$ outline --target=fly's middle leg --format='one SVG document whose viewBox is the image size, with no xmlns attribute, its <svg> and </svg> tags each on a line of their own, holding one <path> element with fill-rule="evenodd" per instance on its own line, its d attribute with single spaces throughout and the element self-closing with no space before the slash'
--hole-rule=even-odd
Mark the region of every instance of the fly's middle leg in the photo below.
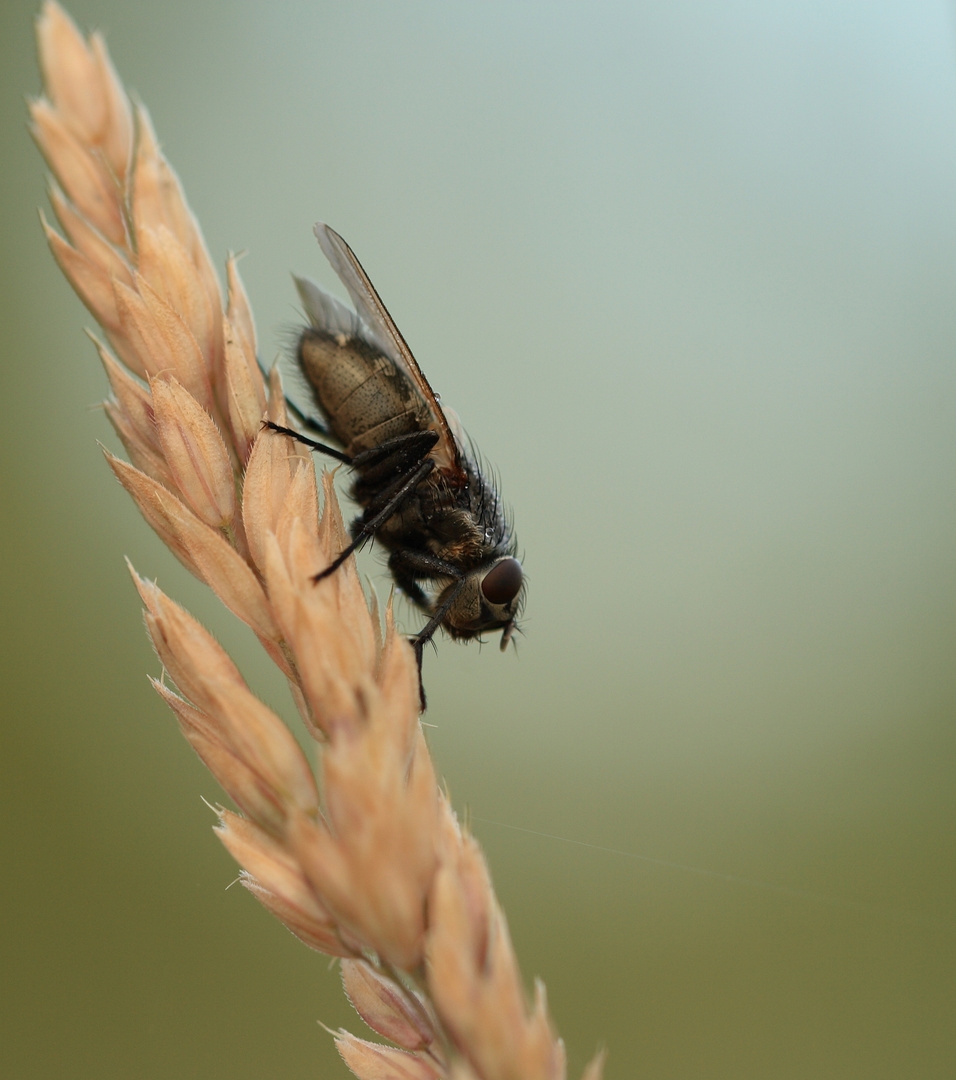
<svg viewBox="0 0 956 1080">
<path fill-rule="evenodd" d="M 385 522 L 389 520 L 424 479 L 433 471 L 435 464 L 432 459 L 427 458 L 403 478 L 400 484 L 391 496 L 379 510 L 371 516 L 363 519 L 360 526 L 353 535 L 353 540 L 333 561 L 330 566 L 313 576 L 313 582 L 317 583 L 335 572 L 342 563 L 378 531 Z"/>
</svg>

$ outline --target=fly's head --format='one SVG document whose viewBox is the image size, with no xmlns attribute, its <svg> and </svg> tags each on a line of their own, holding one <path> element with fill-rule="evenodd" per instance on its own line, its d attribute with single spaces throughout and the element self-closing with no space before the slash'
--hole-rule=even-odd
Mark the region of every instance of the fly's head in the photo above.
<svg viewBox="0 0 956 1080">
<path fill-rule="evenodd" d="M 516 620 L 522 607 L 524 578 L 520 562 L 512 556 L 503 556 L 468 573 L 463 580 L 449 584 L 438 599 L 435 607 L 441 607 L 444 599 L 454 591 L 454 598 L 441 624 L 454 639 L 475 638 L 486 632 L 502 629 L 501 650 L 506 649 L 516 626 Z"/>
</svg>

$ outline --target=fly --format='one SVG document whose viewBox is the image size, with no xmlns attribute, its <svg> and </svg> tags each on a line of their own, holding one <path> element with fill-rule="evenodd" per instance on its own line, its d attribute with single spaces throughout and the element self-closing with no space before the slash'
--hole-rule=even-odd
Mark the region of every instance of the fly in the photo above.
<svg viewBox="0 0 956 1080">
<path fill-rule="evenodd" d="M 351 525 L 352 542 L 312 581 L 318 582 L 335 572 L 354 551 L 373 538 L 389 552 L 388 565 L 396 585 L 429 619 L 412 641 L 421 674 L 422 649 L 441 627 L 453 638 L 465 640 L 501 629 L 501 651 L 508 647 L 524 599 L 524 581 L 512 530 L 494 485 L 482 474 L 474 448 L 465 438 L 453 414 L 444 410 L 352 249 L 336 232 L 321 222 L 314 227 L 317 240 L 354 304 L 354 312 L 309 280 L 296 278 L 296 285 L 310 323 L 297 339 L 296 360 L 319 416 L 289 402 L 302 425 L 340 445 L 341 450 L 269 421 L 266 426 L 349 465 L 354 475 L 350 495 L 362 509 Z"/>
</svg>

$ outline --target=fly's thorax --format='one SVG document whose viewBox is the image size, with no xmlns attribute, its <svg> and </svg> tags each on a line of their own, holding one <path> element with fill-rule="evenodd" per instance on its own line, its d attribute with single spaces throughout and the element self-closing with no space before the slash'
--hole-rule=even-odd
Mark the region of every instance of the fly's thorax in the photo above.
<svg viewBox="0 0 956 1080">
<path fill-rule="evenodd" d="M 469 481 L 461 488 L 448 490 L 445 495 L 453 506 L 446 515 L 446 528 L 441 532 L 435 531 L 446 542 L 441 556 L 462 567 L 491 567 L 514 551 L 513 537 L 496 490 L 466 456 L 463 460 Z"/>
<path fill-rule="evenodd" d="M 515 621 L 520 611 L 523 594 L 523 573 L 519 561 L 511 556 L 502 556 L 489 565 L 485 565 L 469 572 L 461 582 L 454 582 L 446 586 L 435 605 L 438 609 L 447 595 L 454 591 L 454 599 L 445 616 L 443 626 L 454 638 L 472 638 L 497 629 L 503 630 L 502 647 L 506 646 L 515 625 Z"/>
<path fill-rule="evenodd" d="M 491 523 L 478 518 L 471 506 L 471 493 L 469 489 L 458 489 L 446 483 L 444 477 L 434 475 L 419 488 L 409 513 L 402 514 L 394 524 L 399 531 L 423 522 L 427 526 L 422 544 L 431 554 L 468 572 L 475 568 L 483 568 L 480 573 L 486 573 L 490 567 L 507 554 L 510 548 L 503 521 L 499 519 Z"/>
<path fill-rule="evenodd" d="M 343 333 L 333 334 L 320 328 L 311 327 L 302 332 L 297 349 L 299 365 L 313 392 L 316 403 L 334 435 L 352 455 L 379 445 L 388 438 L 420 430 L 428 426 L 429 415 L 426 403 L 408 378 L 395 363 L 374 346 L 360 337 Z"/>
</svg>

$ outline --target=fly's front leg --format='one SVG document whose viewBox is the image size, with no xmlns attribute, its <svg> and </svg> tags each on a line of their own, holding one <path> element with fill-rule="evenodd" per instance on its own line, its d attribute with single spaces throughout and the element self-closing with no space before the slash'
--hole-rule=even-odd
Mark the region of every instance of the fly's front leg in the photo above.
<svg viewBox="0 0 956 1080">
<path fill-rule="evenodd" d="M 442 605 L 440 611 L 436 613 L 432 602 L 419 583 L 423 581 L 447 578 L 454 581 L 463 577 L 461 571 L 451 564 L 427 551 L 410 548 L 402 548 L 393 551 L 388 562 L 389 569 L 397 585 L 413 603 L 431 616 L 429 623 L 414 639 L 422 639 L 424 643 L 433 636 L 451 605 L 447 600 Z M 435 624 L 435 614 L 439 615 L 439 620 Z M 452 600 L 458 591 L 454 590 Z"/>
<path fill-rule="evenodd" d="M 427 552 L 407 548 L 394 551 L 389 560 L 389 568 L 397 584 L 411 601 L 431 616 L 428 622 L 418 634 L 409 639 L 414 651 L 418 667 L 421 711 L 426 710 L 426 697 L 423 684 L 422 665 L 424 647 L 434 636 L 464 585 L 465 577 L 456 567 Z M 420 585 L 420 580 L 450 578 L 455 584 L 449 589 L 440 606 L 436 609 Z"/>
<path fill-rule="evenodd" d="M 430 599 L 418 582 L 415 576 L 403 568 L 400 561 L 401 551 L 395 551 L 389 559 L 388 566 L 396 585 L 406 598 L 423 612 L 430 613 L 432 605 Z"/>
</svg>

